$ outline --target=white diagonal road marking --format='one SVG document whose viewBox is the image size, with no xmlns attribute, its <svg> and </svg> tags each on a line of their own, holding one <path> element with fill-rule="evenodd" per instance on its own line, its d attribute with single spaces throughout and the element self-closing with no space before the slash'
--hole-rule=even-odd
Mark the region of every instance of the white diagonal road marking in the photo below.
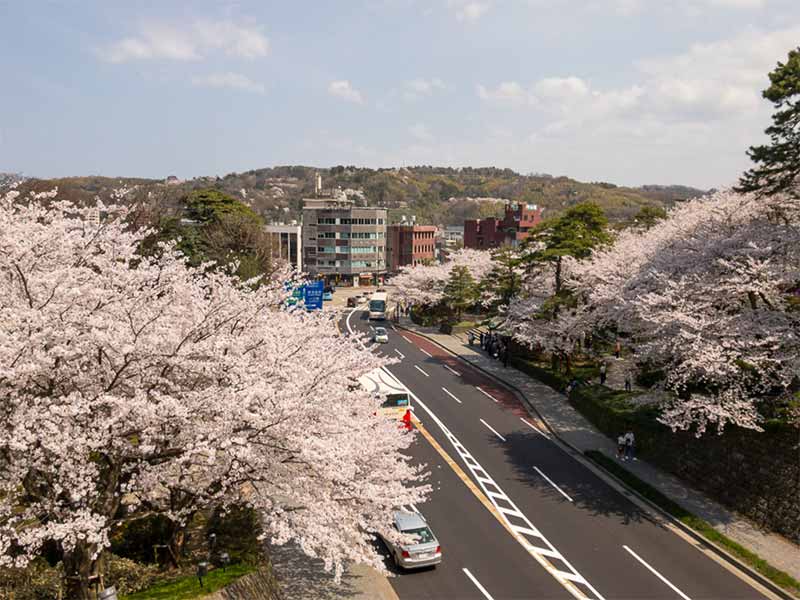
<svg viewBox="0 0 800 600">
<path fill-rule="evenodd" d="M 458 402 L 460 404 L 462 404 L 462 401 L 460 400 L 455 396 L 448 390 L 446 388 L 442 387 L 442 390 L 452 398 Z"/>
<path fill-rule="evenodd" d="M 669 581 L 639 556 L 630 548 L 626 545 L 623 545 L 623 548 L 650 571 L 682 598 L 685 600 L 692 600 L 673 584 Z"/>
<path fill-rule="evenodd" d="M 427 377 L 429 377 L 429 374 L 428 374 L 422 369 L 417 365 L 415 365 L 415 368 L 419 371 L 424 375 Z"/>
<path fill-rule="evenodd" d="M 537 467 L 535 465 L 533 468 L 545 479 L 559 492 L 565 497 L 568 501 L 573 502 L 572 498 L 569 496 L 557 485 L 546 475 Z"/>
<path fill-rule="evenodd" d="M 500 439 L 504 442 L 506 442 L 506 439 L 502 436 L 495 430 L 485 421 L 481 418 L 480 421 L 489 429 Z"/>
<path fill-rule="evenodd" d="M 494 600 L 493 598 L 483 586 L 470 572 L 467 568 L 462 568 L 463 571 L 472 582 L 481 592 L 487 600 Z"/>
</svg>

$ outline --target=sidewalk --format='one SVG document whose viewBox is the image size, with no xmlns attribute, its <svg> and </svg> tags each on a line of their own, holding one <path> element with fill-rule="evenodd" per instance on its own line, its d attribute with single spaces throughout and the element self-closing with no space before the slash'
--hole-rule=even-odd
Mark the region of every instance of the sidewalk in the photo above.
<svg viewBox="0 0 800 600">
<path fill-rule="evenodd" d="M 420 327 L 406 318 L 401 318 L 400 326 L 428 338 L 461 359 L 518 389 L 532 408 L 544 419 L 560 438 L 581 451 L 590 450 L 599 450 L 612 458 L 616 456 L 616 444 L 599 431 L 566 401 L 565 397 L 548 386 L 511 367 L 504 368 L 501 362 L 490 358 L 477 345 L 470 347 L 465 336 L 461 337 L 439 333 L 437 328 Z M 762 531 L 743 518 L 690 487 L 675 477 L 656 468 L 645 462 L 639 460 L 624 463 L 625 468 L 692 513 L 708 521 L 714 528 L 757 554 L 777 568 L 800 580 L 800 548 L 779 535 Z"/>
</svg>

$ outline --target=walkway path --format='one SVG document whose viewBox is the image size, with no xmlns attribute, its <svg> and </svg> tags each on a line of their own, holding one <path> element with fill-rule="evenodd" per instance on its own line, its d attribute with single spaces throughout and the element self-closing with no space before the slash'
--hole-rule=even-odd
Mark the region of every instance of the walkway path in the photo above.
<svg viewBox="0 0 800 600">
<path fill-rule="evenodd" d="M 417 326 L 407 318 L 402 318 L 401 326 L 426 337 L 460 358 L 519 390 L 533 412 L 538 413 L 561 439 L 581 451 L 597 449 L 612 457 L 616 455 L 616 444 L 599 431 L 566 401 L 565 397 L 548 386 L 511 367 L 504 368 L 501 362 L 490 358 L 481 350 L 479 345 L 469 346 L 465 335 L 458 336 L 439 333 L 437 329 Z M 800 580 L 800 547 L 778 535 L 762 531 L 745 519 L 688 486 L 683 482 L 643 461 L 625 462 L 625 468 L 692 513 L 706 520 L 718 530 L 760 556 L 777 568 Z M 609 368 L 610 373 L 621 370 Z"/>
</svg>

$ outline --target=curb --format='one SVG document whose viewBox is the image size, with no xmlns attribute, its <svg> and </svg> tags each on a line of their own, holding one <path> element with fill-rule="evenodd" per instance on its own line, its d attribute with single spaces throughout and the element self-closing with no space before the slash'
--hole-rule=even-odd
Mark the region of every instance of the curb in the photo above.
<svg viewBox="0 0 800 600">
<path fill-rule="evenodd" d="M 422 337 L 439 347 L 454 357 L 511 390 L 529 411 L 539 418 L 551 434 L 574 455 L 578 457 L 578 461 L 593 470 L 599 470 L 603 476 L 613 480 L 616 484 L 638 499 L 696 541 L 715 553 L 722 559 L 761 585 L 772 593 L 785 600 L 797 600 L 797 596 L 791 594 L 701 534 L 680 521 L 653 502 L 640 494 L 599 464 L 586 457 L 582 451 L 572 444 L 564 439 L 559 434 L 520 389 L 513 384 L 505 381 L 452 351 L 427 335 L 396 323 L 396 327 Z"/>
</svg>

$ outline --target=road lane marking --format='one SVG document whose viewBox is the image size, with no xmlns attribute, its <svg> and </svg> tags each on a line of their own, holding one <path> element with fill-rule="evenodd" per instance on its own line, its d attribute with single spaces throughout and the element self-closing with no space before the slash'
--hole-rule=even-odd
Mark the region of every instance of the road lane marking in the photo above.
<svg viewBox="0 0 800 600">
<path fill-rule="evenodd" d="M 394 325 L 395 324 L 390 324 L 390 328 L 391 327 L 393 331 L 397 331 Z"/>
<path fill-rule="evenodd" d="M 419 371 L 424 375 L 427 377 L 429 377 L 429 374 L 428 374 L 422 369 L 417 365 L 415 365 L 415 368 Z"/>
<path fill-rule="evenodd" d="M 374 331 L 375 330 L 373 326 L 371 325 L 369 325 L 369 329 L 372 331 Z"/>
<path fill-rule="evenodd" d="M 546 440 L 550 438 L 543 432 L 525 419 L 521 417 L 520 416 L 520 420 L 540 435 L 546 438 Z"/>
<path fill-rule="evenodd" d="M 504 442 L 506 442 L 506 439 L 502 436 L 495 430 L 485 421 L 481 418 L 480 421 L 489 429 L 499 438 Z"/>
<path fill-rule="evenodd" d="M 408 342 L 408 343 L 413 344 L 412 340 L 403 335 L 400 336 Z"/>
<path fill-rule="evenodd" d="M 489 593 L 483 586 L 470 572 L 467 568 L 462 568 L 463 571 L 472 582 L 481 592 L 487 600 L 494 600 L 492 596 Z"/>
<path fill-rule="evenodd" d="M 639 556 L 630 548 L 626 545 L 623 545 L 623 548 L 663 582 L 667 585 L 682 598 L 685 600 L 692 600 L 673 584 L 669 581 Z"/>
<path fill-rule="evenodd" d="M 577 600 L 604 600 L 604 598 L 569 562 L 517 507 L 514 503 L 446 426 L 410 389 L 409 394 L 414 400 L 417 406 L 421 407 L 437 425 L 457 452 L 472 474 L 483 492 L 482 494 L 475 484 L 438 443 L 428 431 L 418 425 L 418 429 L 451 468 L 488 511 L 492 514 L 524 549 Z M 489 495 L 489 484 L 504 496 L 503 503 L 513 507 L 503 509 L 493 497 L 499 494 Z M 556 559 L 564 565 L 557 568 L 550 562 L 549 558 Z M 525 525 L 513 524 L 509 519 L 509 514 Z"/>
<path fill-rule="evenodd" d="M 452 398 L 458 402 L 460 404 L 462 404 L 462 401 L 460 400 L 449 391 L 446 388 L 442 387 L 442 390 Z"/>
<path fill-rule="evenodd" d="M 442 366 L 448 370 L 454 374 L 454 375 L 458 376 L 462 375 L 457 371 L 456 371 L 447 365 L 445 364 Z"/>
<path fill-rule="evenodd" d="M 494 402 L 499 403 L 499 401 L 491 395 L 485 391 L 480 387 L 479 386 L 475 386 L 476 388 L 477 389 L 486 396 L 493 400 Z"/>
<path fill-rule="evenodd" d="M 417 348 L 426 355 L 432 358 L 432 355 L 428 352 L 422 348 L 421 347 Z"/>
<path fill-rule="evenodd" d="M 399 355 L 401 359 L 404 359 L 405 357 L 399 350 L 395 349 L 393 350 Z"/>
<path fill-rule="evenodd" d="M 569 496 L 557 485 L 546 475 L 537 467 L 535 465 L 533 468 L 545 479 L 570 502 L 573 502 L 572 498 Z"/>
</svg>

